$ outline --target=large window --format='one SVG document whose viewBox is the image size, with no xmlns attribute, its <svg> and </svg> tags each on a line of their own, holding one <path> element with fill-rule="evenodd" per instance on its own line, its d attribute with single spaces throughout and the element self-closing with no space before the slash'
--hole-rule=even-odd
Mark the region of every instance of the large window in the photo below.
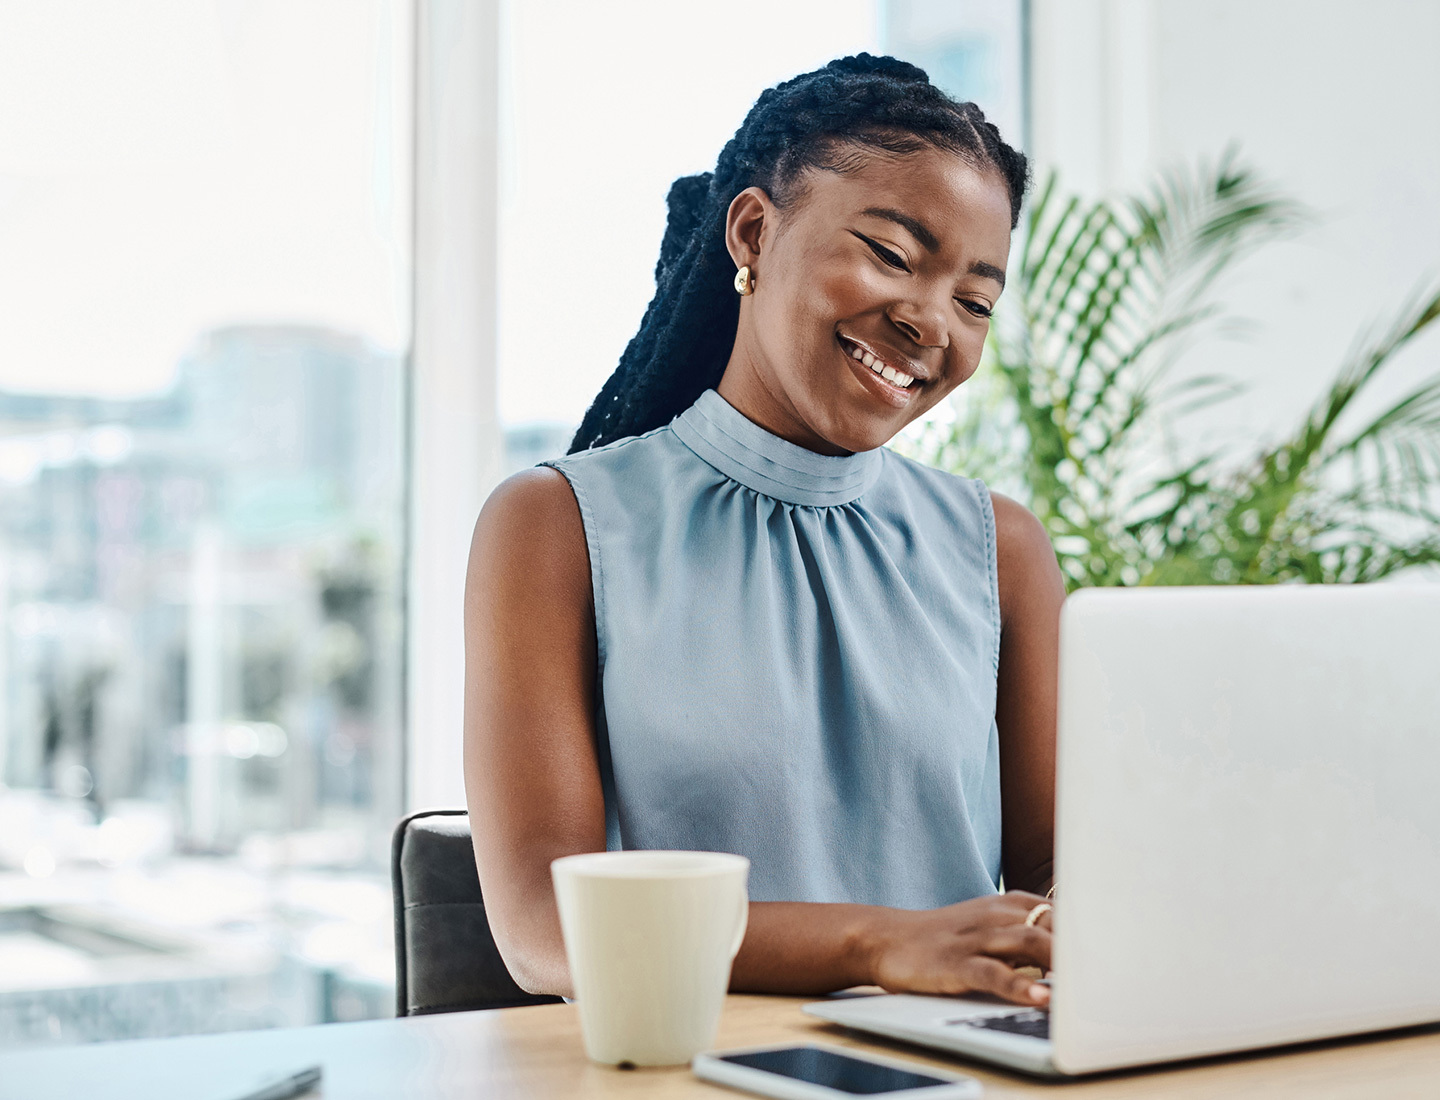
<svg viewBox="0 0 1440 1100">
<path fill-rule="evenodd" d="M 436 429 L 473 441 L 495 399 L 511 470 L 559 452 L 635 329 L 648 299 L 670 181 L 709 167 L 761 88 L 842 54 L 878 47 L 916 58 L 953 90 L 1017 104 L 1019 4 L 953 0 L 776 0 L 761 32 L 733 4 L 509 0 L 466 53 L 450 37 L 484 10 L 463 0 L 426 7 L 420 104 L 412 91 L 413 0 L 152 0 L 0 4 L 0 761 L 0 1047 L 309 1022 L 389 1013 L 392 969 L 386 843 L 404 796 L 402 593 L 407 495 L 412 509 L 410 706 L 436 704 L 412 733 L 411 790 L 436 791 L 457 772 L 461 545 L 481 476 L 433 445 Z M 427 344 L 411 381 L 418 479 L 407 487 L 404 443 L 414 214 L 422 231 L 417 292 Z M 498 169 L 498 331 L 487 321 L 489 188 Z M 499 161 L 489 123 L 492 61 L 499 66 Z M 434 193 L 412 212 L 411 178 Z M 418 108 L 422 152 L 412 165 L 412 125 Z M 435 318 L 481 320 L 437 334 Z"/>
<path fill-rule="evenodd" d="M 410 11 L 404 0 L 250 0 L 246 1 L 0 4 L 0 636 L 0 1046 L 297 1023 L 388 1013 L 391 973 L 385 843 L 400 808 L 404 367 L 409 339 Z"/>
</svg>

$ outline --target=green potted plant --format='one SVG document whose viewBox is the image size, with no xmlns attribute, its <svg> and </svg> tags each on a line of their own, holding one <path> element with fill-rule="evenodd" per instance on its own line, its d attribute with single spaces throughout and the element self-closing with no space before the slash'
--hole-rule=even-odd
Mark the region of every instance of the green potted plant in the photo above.
<svg viewBox="0 0 1440 1100">
<path fill-rule="evenodd" d="M 1164 175 L 1146 194 L 1112 202 L 1062 195 L 1053 174 L 1040 187 L 981 370 L 954 398 L 954 419 L 923 422 L 901 440 L 901 449 L 933 465 L 978 477 L 1023 499 L 1047 525 L 1069 586 L 1374 581 L 1411 566 L 1440 561 L 1440 370 L 1372 416 L 1359 414 L 1356 401 L 1384 371 L 1396 351 L 1440 318 L 1440 285 L 1419 292 L 1387 323 L 1360 337 L 1298 427 L 1240 457 L 1219 451 L 1185 455 L 1172 444 L 1171 428 L 1189 410 L 1233 399 L 1240 389 L 1234 379 L 1212 376 L 1175 381 L 1175 360 L 1219 318 L 1210 292 L 1217 278 L 1246 253 L 1305 224 L 1307 213 L 1227 155 L 1212 166 Z"/>
</svg>

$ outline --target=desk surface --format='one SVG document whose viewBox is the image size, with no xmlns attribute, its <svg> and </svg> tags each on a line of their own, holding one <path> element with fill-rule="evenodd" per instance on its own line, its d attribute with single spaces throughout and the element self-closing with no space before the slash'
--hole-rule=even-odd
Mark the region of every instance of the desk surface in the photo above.
<svg viewBox="0 0 1440 1100">
<path fill-rule="evenodd" d="M 515 1009 L 20 1052 L 0 1056 L 0 1097 L 4 1100 L 106 1100 L 119 1097 L 152 1100 L 228 1100 L 262 1074 L 324 1064 L 324 1087 L 310 1095 L 318 1100 L 549 1097 L 717 1097 L 741 1095 L 697 1081 L 686 1068 L 623 1071 L 589 1064 L 582 1051 L 577 1010 L 568 1004 Z M 984 1081 L 987 1097 L 1114 1098 L 1290 1097 L 1323 1100 L 1440 1096 L 1440 1029 L 1335 1043 L 1053 1086 L 955 1061 L 932 1058 L 916 1048 L 866 1040 L 801 1014 L 801 998 L 730 996 L 716 1046 L 728 1047 L 790 1041 L 815 1041 L 873 1050 L 970 1073 Z"/>
</svg>

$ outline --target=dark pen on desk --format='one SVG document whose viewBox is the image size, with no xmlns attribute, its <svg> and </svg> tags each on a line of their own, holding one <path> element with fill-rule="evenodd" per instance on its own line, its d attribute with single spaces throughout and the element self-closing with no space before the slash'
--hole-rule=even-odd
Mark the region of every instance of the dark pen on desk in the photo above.
<svg viewBox="0 0 1440 1100">
<path fill-rule="evenodd" d="M 267 1082 L 257 1089 L 234 1098 L 234 1100 L 290 1100 L 311 1090 L 320 1081 L 323 1068 L 317 1065 L 299 1071 Z"/>
</svg>

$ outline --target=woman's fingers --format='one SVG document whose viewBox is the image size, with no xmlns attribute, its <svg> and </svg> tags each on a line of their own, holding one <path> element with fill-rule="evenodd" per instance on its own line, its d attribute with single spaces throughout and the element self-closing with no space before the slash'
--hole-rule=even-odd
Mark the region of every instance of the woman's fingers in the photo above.
<svg viewBox="0 0 1440 1100">
<path fill-rule="evenodd" d="M 962 964 L 960 975 L 967 985 L 970 991 L 991 993 L 1016 1003 L 1038 1006 L 1048 1005 L 1050 992 L 1048 987 L 1036 982 L 996 959 L 983 956 L 972 956 Z"/>
<path fill-rule="evenodd" d="M 1012 917 L 1017 916 L 1022 923 L 1039 907 L 1045 907 L 1033 923 L 1048 929 L 1052 926 L 1051 918 L 1053 911 L 1053 904 L 1040 896 L 1021 891 L 1014 891 L 998 896 L 1004 903 L 1002 912 Z"/>
<path fill-rule="evenodd" d="M 1048 930 L 1038 927 L 1027 927 L 1023 923 L 990 930 L 980 941 L 980 951 L 985 955 L 1014 964 L 1030 964 L 1038 966 L 1043 970 L 1050 970 L 1051 963 L 1052 936 Z"/>
<path fill-rule="evenodd" d="M 1036 905 L 1047 901 L 1043 896 L 1019 890 L 1013 890 L 996 896 L 1027 912 Z"/>
<path fill-rule="evenodd" d="M 907 991 L 958 994 L 974 991 L 991 993 L 1018 1003 L 1042 1007 L 1049 1002 L 1049 988 L 1035 981 L 1034 974 L 1052 969 L 1052 940 L 1048 903 L 1038 895 L 1016 891 L 960 903 L 943 910 L 905 913 L 903 920 L 897 915 L 899 933 L 888 939 L 877 956 L 876 983 L 891 992 Z M 1039 968 L 1028 975 L 1015 972 L 1018 966 Z M 1039 907 L 1044 907 L 1030 923 L 1026 919 Z"/>
<path fill-rule="evenodd" d="M 977 910 L 974 903 L 961 903 L 957 910 L 964 913 L 964 919 L 967 924 L 979 923 L 991 926 L 1022 922 L 1035 906 L 1046 903 L 1044 898 L 1022 891 L 1013 891 L 983 899 L 982 908 Z"/>
</svg>

